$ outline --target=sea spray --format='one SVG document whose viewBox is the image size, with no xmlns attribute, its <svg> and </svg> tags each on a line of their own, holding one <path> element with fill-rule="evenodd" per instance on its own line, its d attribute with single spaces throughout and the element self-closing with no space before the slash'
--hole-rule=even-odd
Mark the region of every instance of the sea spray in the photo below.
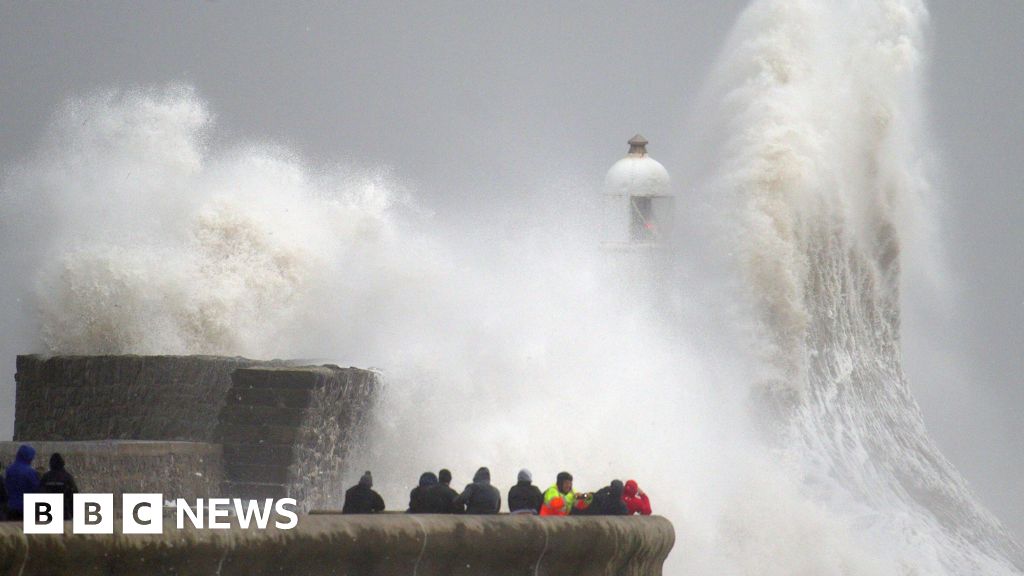
<svg viewBox="0 0 1024 576">
<path fill-rule="evenodd" d="M 352 335 L 366 323 L 355 319 L 372 311 L 390 285 L 425 272 L 432 265 L 428 240 L 399 246 L 394 233 L 404 192 L 380 170 L 327 170 L 315 174 L 285 150 L 271 145 L 244 145 L 212 154 L 207 140 L 213 117 L 191 89 L 173 87 L 163 90 L 110 91 L 71 101 L 58 113 L 40 151 L 9 177 L 3 200 L 8 220 L 4 240 L 21 251 L 11 257 L 31 260 L 36 273 L 22 287 L 35 295 L 43 351 L 67 353 L 207 353 L 261 356 L 324 352 L 288 346 L 296 339 L 279 335 L 327 306 L 333 308 L 336 331 Z M 329 284 L 334 294 L 323 294 L 322 286 Z M 314 304 L 314 294 L 326 300 Z"/>
<path fill-rule="evenodd" d="M 687 300 L 687 312 L 665 311 L 642 286 L 646 279 L 609 270 L 592 213 L 553 214 L 546 211 L 593 195 L 569 188 L 551 191 L 518 214 L 494 214 L 492 225 L 510 231 L 506 240 L 489 245 L 461 238 L 458 230 L 431 231 L 431 217 L 393 180 L 374 171 L 310 166 L 274 145 L 218 143 L 212 114 L 191 89 L 175 88 L 104 92 L 74 100 L 58 113 L 40 150 L 13 172 L 4 188 L 5 245 L 22 247 L 16 256 L 32 271 L 16 287 L 26 306 L 35 310 L 36 340 L 22 346 L 49 353 L 206 353 L 311 358 L 383 369 L 385 389 L 371 440 L 356 467 L 373 468 L 393 508 L 401 507 L 407 481 L 429 467 L 450 466 L 459 482 L 481 463 L 490 465 L 497 482 L 528 465 L 542 484 L 562 469 L 573 469 L 582 487 L 599 487 L 614 477 L 635 477 L 653 494 L 664 494 L 658 509 L 669 515 L 715 482 L 742 430 L 742 386 L 724 385 L 698 360 L 713 338 L 690 344 L 681 318 L 712 308 Z M 737 355 L 719 350 L 719 369 L 727 373 L 743 363 Z M 702 510 L 690 526 L 714 534 Z M 702 563 L 710 551 L 701 549 L 688 557 Z M 711 320 L 699 325 L 715 331 Z"/>
<path fill-rule="evenodd" d="M 914 0 L 840 3 L 787 0 L 756 1 L 743 15 L 722 64 L 718 85 L 725 90 L 721 117 L 727 128 L 720 178 L 716 185 L 741 231 L 737 261 L 759 313 L 764 374 L 761 380 L 773 424 L 785 430 L 776 445 L 797 462 L 807 493 L 858 528 L 861 546 L 884 548 L 905 572 L 972 574 L 1017 573 L 1024 560 L 1019 547 L 996 520 L 976 502 L 964 482 L 929 439 L 902 370 L 899 347 L 901 250 L 928 219 L 927 198 L 931 190 L 922 171 L 921 102 L 922 31 L 928 17 L 923 3 Z"/>
</svg>

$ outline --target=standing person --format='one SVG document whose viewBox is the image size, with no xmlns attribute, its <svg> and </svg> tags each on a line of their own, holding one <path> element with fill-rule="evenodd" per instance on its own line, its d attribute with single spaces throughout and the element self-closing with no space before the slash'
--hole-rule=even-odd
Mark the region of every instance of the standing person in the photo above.
<svg viewBox="0 0 1024 576">
<path fill-rule="evenodd" d="M 538 487 L 532 484 L 532 475 L 530 471 L 525 468 L 519 471 L 517 478 L 517 484 L 511 488 L 508 493 L 508 501 L 509 511 L 513 514 L 538 514 L 544 501 L 544 498 Z"/>
<path fill-rule="evenodd" d="M 39 474 L 32 468 L 32 462 L 36 454 L 36 450 L 29 445 L 23 444 L 18 449 L 15 460 L 6 470 L 5 485 L 8 495 L 8 520 L 20 521 L 23 517 L 24 494 L 37 492 L 40 484 Z"/>
<path fill-rule="evenodd" d="M 432 505 L 430 495 L 430 490 L 438 484 L 437 476 L 432 472 L 424 472 L 420 477 L 418 486 L 410 492 L 410 501 L 407 513 L 433 513 L 436 507 Z"/>
<path fill-rule="evenodd" d="M 585 513 L 589 515 L 630 515 L 629 510 L 623 499 L 624 487 L 622 481 L 616 479 L 611 482 L 609 486 L 604 487 L 595 493 L 591 504 Z"/>
<path fill-rule="evenodd" d="M 573 482 L 573 478 L 571 474 L 563 471 L 557 474 L 556 483 L 547 489 L 543 495 L 543 501 L 540 511 L 540 516 L 567 516 L 573 508 L 577 498 L 577 494 L 572 490 Z"/>
<path fill-rule="evenodd" d="M 49 463 L 50 470 L 43 475 L 40 482 L 42 492 L 49 493 L 64 494 L 64 519 L 68 520 L 72 519 L 73 499 L 73 494 L 78 493 L 78 488 L 72 475 L 65 470 L 65 461 L 59 453 L 52 453 Z"/>
<path fill-rule="evenodd" d="M 488 467 L 481 467 L 474 476 L 473 480 L 455 500 L 455 509 L 460 512 L 464 510 L 468 514 L 497 514 L 500 508 L 501 499 L 499 490 L 490 484 L 490 473 Z"/>
<path fill-rule="evenodd" d="M 629 514 L 651 515 L 652 511 L 649 499 L 645 492 L 639 489 L 637 482 L 634 480 L 628 480 L 625 484 L 622 498 L 628 509 Z"/>
<path fill-rule="evenodd" d="M 385 508 L 385 504 L 381 496 L 376 492 L 372 490 L 373 481 L 371 471 L 366 471 L 357 484 L 346 491 L 342 514 L 366 514 L 382 512 Z"/>
</svg>

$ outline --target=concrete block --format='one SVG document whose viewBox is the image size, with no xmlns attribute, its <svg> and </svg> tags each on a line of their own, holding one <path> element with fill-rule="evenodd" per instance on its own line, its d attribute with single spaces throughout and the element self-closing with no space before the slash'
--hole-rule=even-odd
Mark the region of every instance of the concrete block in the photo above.
<svg viewBox="0 0 1024 576">
<path fill-rule="evenodd" d="M 223 482 L 221 492 L 225 497 L 233 497 L 255 499 L 262 499 L 267 498 L 278 499 L 288 497 L 287 487 L 282 484 L 264 484 L 249 482 Z"/>
<path fill-rule="evenodd" d="M 286 467 L 293 462 L 296 448 L 290 444 L 273 445 L 267 444 L 230 444 L 223 444 L 223 453 L 225 461 L 236 462 L 240 464 L 271 465 Z"/>
<path fill-rule="evenodd" d="M 269 464 L 255 464 L 232 462 L 225 462 L 225 479 L 229 481 L 236 482 L 273 483 L 285 485 L 289 478 L 288 466 Z"/>
<path fill-rule="evenodd" d="M 298 437 L 299 431 L 296 427 L 265 425 L 251 425 L 228 423 L 223 423 L 219 429 L 219 441 L 225 443 L 266 444 L 294 444 Z"/>
<path fill-rule="evenodd" d="M 222 423 L 241 424 L 263 424 L 283 426 L 298 426 L 303 422 L 304 411 L 300 409 L 283 407 L 256 405 L 228 404 L 222 408 L 219 418 Z"/>
<path fill-rule="evenodd" d="M 305 408 L 309 403 L 311 395 L 311 390 L 305 389 L 281 389 L 250 387 L 246 388 L 235 386 L 230 389 L 226 399 L 226 405 L 238 404 L 298 408 Z"/>
<path fill-rule="evenodd" d="M 110 438 L 152 440 L 210 441 L 227 391 L 231 386 L 231 374 L 236 368 L 261 364 L 248 359 L 205 356 L 68 356 L 46 357 L 29 355 L 18 357 L 16 420 L 14 438 L 40 440 L 101 440 Z"/>
</svg>

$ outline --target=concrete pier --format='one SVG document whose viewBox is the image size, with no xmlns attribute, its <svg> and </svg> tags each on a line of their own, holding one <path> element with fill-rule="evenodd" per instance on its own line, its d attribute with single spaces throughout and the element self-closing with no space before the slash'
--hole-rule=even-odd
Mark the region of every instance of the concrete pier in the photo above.
<svg viewBox="0 0 1024 576">
<path fill-rule="evenodd" d="M 503 515 L 491 516 L 386 514 L 369 516 L 344 516 L 333 514 L 301 515 L 296 529 L 175 530 L 172 518 L 163 535 L 123 535 L 118 524 L 113 535 L 73 535 L 68 522 L 65 535 L 24 535 L 20 523 L 0 524 L 0 574 L 14 576 L 152 576 L 165 575 L 188 576 L 528 576 L 654 576 L 662 574 L 662 566 L 676 538 L 671 523 L 660 517 L 611 517 L 549 518 Z"/>
</svg>

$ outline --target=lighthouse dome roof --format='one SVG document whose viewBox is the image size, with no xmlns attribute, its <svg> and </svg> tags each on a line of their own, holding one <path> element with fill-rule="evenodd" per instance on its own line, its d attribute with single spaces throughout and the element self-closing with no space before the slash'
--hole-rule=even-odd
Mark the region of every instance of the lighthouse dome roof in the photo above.
<svg viewBox="0 0 1024 576">
<path fill-rule="evenodd" d="M 605 193 L 612 195 L 639 196 L 665 196 L 669 194 L 670 177 L 667 171 L 662 164 L 650 157 L 646 151 L 647 140 L 638 134 L 629 141 L 630 150 L 627 156 L 617 161 L 608 171 L 605 178 Z"/>
</svg>

